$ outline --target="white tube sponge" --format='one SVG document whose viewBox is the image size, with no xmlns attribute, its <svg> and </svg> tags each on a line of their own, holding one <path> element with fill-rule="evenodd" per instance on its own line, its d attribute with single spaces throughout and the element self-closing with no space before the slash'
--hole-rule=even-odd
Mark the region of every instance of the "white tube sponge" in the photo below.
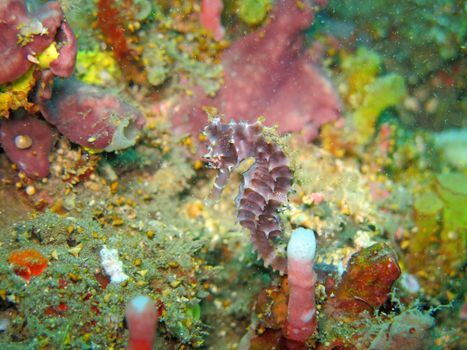
<svg viewBox="0 0 467 350">
<path fill-rule="evenodd" d="M 300 227 L 293 231 L 287 247 L 287 252 L 288 258 L 293 258 L 293 259 L 310 261 L 314 260 L 315 255 L 316 251 L 316 240 L 315 236 L 314 231 Z"/>
<path fill-rule="evenodd" d="M 308 338 L 313 334 L 316 329 L 316 316 L 315 295 L 316 275 L 313 269 L 313 262 L 316 250 L 316 240 L 314 231 L 302 228 L 299 228 L 293 231 L 287 249 L 288 257 L 287 262 L 289 291 L 288 316 L 285 337 L 291 342 L 305 343 Z"/>
</svg>

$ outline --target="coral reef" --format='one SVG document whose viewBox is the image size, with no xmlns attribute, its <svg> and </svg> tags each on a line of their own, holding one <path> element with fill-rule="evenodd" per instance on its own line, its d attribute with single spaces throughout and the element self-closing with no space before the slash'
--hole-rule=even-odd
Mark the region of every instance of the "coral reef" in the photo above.
<svg viewBox="0 0 467 350">
<path fill-rule="evenodd" d="M 377 335 L 370 345 L 366 344 L 359 344 L 360 347 L 364 347 L 372 350 L 381 349 L 386 349 L 405 348 L 415 350 L 432 349 L 434 345 L 433 329 L 435 325 L 434 318 L 417 310 L 407 310 L 397 316 L 388 324 L 382 326 Z"/>
<path fill-rule="evenodd" d="M 7 116 L 9 109 L 16 109 L 20 107 L 29 107 L 26 96 L 32 88 L 34 83 L 25 83 L 24 78 L 20 81 L 21 77 L 25 75 L 34 67 L 37 79 L 41 79 L 41 85 L 47 85 L 54 76 L 69 77 L 72 73 L 76 58 L 77 48 L 74 33 L 64 18 L 63 12 L 58 2 L 48 2 L 35 13 L 29 15 L 24 0 L 9 0 L 2 3 L 0 9 L 2 16 L 0 22 L 0 31 L 2 35 L 1 48 L 0 46 L 2 65 L 0 72 L 0 85 L 2 85 L 2 107 L 0 115 Z M 22 95 L 17 96 L 20 90 Z"/>
<path fill-rule="evenodd" d="M 327 311 L 333 318 L 352 315 L 358 315 L 366 310 L 372 310 L 382 305 L 386 300 L 391 289 L 393 283 L 399 278 L 401 271 L 393 252 L 383 245 L 379 244 L 368 247 L 353 255 L 349 261 L 347 270 L 342 277 L 342 279 L 326 305 Z"/>
<path fill-rule="evenodd" d="M 240 19 L 249 25 L 257 25 L 261 23 L 265 19 L 267 14 L 270 9 L 271 5 L 271 0 L 261 0 L 257 1 L 247 0 L 238 1 L 238 14 Z"/>
<path fill-rule="evenodd" d="M 102 32 L 106 42 L 112 51 L 126 77 L 135 82 L 143 84 L 146 82 L 146 79 L 141 62 L 138 61 L 135 53 L 129 47 L 125 33 L 125 28 L 124 24 L 125 18 L 123 18 L 120 11 L 118 2 L 114 0 L 99 0 L 96 5 L 97 9 L 97 26 Z"/>
<path fill-rule="evenodd" d="M 363 47 L 359 47 L 355 53 L 342 52 L 341 65 L 342 73 L 339 77 L 339 90 L 348 107 L 347 112 L 350 118 L 346 118 L 347 126 L 356 135 L 351 139 L 358 144 L 367 144 L 374 135 L 378 119 L 383 112 L 391 107 L 399 106 L 406 95 L 406 88 L 404 80 L 402 76 L 394 73 L 389 73 L 384 75 L 380 75 L 382 60 L 381 56 L 375 52 Z M 324 132 L 337 132 L 334 126 L 330 126 Z"/>
<path fill-rule="evenodd" d="M 36 84 L 36 80 L 33 69 L 31 69 L 21 77 L 13 82 L 2 85 L 0 85 L 0 116 L 5 118 L 10 115 L 10 111 L 20 109 L 21 107 L 33 113 L 35 105 L 32 102 L 28 100 L 28 95 Z"/>
<path fill-rule="evenodd" d="M 434 135 L 434 140 L 435 146 L 449 164 L 455 167 L 460 170 L 467 168 L 467 129 L 452 129 L 441 132 Z"/>
<path fill-rule="evenodd" d="M 317 264 L 313 267 L 317 272 L 310 269 L 310 263 L 288 276 L 288 287 L 282 283 L 279 287 L 267 289 L 258 295 L 255 308 L 257 319 L 250 325 L 257 335 L 247 334 L 242 349 L 334 349 L 341 346 L 350 349 L 368 348 L 368 344 L 363 346 L 367 342 L 378 344 L 381 340 L 378 335 L 371 330 L 371 321 L 378 325 L 379 321 L 373 311 L 384 305 L 393 284 L 400 274 L 400 268 L 392 252 L 382 245 L 374 245 L 358 252 L 351 257 L 346 270 L 340 281 L 336 286 L 336 272 L 327 271 Z M 416 325 L 417 318 L 412 319 L 407 328 L 415 327 L 423 334 L 430 331 L 433 326 L 432 318 L 425 314 Z M 394 338 L 394 342 L 406 339 L 414 349 L 419 349 L 419 343 L 431 341 L 405 331 L 396 333 L 401 340 Z M 298 332 L 292 332 L 287 317 L 301 315 L 296 324 L 305 328 Z M 302 302 L 295 305 L 297 309 L 291 310 L 291 303 L 297 300 L 297 293 L 301 293 L 301 297 L 308 295 Z M 309 256 L 313 253 L 313 247 L 305 244 L 299 249 Z M 407 321 L 411 320 L 410 313 L 398 316 L 389 322 L 397 322 L 408 315 Z M 316 318 L 315 292 L 319 306 Z M 292 254 L 289 258 L 289 264 L 295 264 Z M 301 228 L 294 232 L 304 233 L 308 231 Z M 306 314 L 310 306 L 315 312 Z M 317 330 L 316 337 L 311 337 L 312 333 Z M 422 313 L 412 311 L 413 315 Z M 295 273 L 302 277 L 298 280 Z M 377 327 L 381 332 L 384 327 Z M 289 305 L 286 309 L 287 297 Z M 325 289 L 327 295 L 322 295 Z M 362 324 L 366 319 L 367 325 Z"/>
<path fill-rule="evenodd" d="M 405 77 L 409 92 L 410 99 L 405 101 L 412 124 L 416 120 L 418 126 L 438 130 L 448 127 L 465 127 L 465 115 L 467 106 L 465 96 L 465 63 L 463 59 L 463 42 L 465 42 L 466 31 L 463 19 L 465 9 L 462 2 L 457 0 L 440 1 L 412 0 L 401 3 L 390 3 L 384 0 L 355 2 L 347 0 L 343 1 L 330 1 L 323 19 L 328 21 L 329 30 L 338 40 L 359 45 L 366 43 L 375 50 L 383 54 L 382 58 L 389 71 L 395 72 Z M 367 20 L 374 17 L 374 21 Z"/>
<path fill-rule="evenodd" d="M 63 11 L 57 2 L 49 2 L 32 15 L 28 13 L 24 1 L 12 0 L 2 4 L 2 15 L 7 16 L 2 20 L 1 29 L 5 36 L 2 45 L 4 68 L 0 74 L 0 81 L 2 85 L 0 114 L 7 117 L 11 111 L 23 107 L 32 113 L 28 114 L 21 110 L 13 114 L 10 119 L 1 121 L 1 144 L 10 159 L 31 178 L 43 178 L 49 174 L 49 162 L 48 158 L 52 145 L 52 129 L 32 115 L 39 110 L 47 121 L 57 127 L 61 133 L 82 146 L 99 150 L 112 151 L 133 146 L 139 130 L 144 125 L 144 118 L 138 110 L 117 98 L 96 88 L 71 80 L 65 80 L 52 86 L 54 77 L 68 77 L 72 74 L 76 60 L 77 48 L 75 36 L 71 28 L 64 18 Z M 28 96 L 37 84 L 36 100 L 32 103 Z M 16 140 L 29 140 L 27 145 Z"/>
<path fill-rule="evenodd" d="M 307 340 L 316 330 L 317 323 L 316 316 L 316 308 L 314 295 L 317 280 L 317 276 L 314 270 L 313 265 L 316 249 L 316 243 L 315 234 L 313 231 L 300 228 L 292 232 L 287 248 L 287 254 L 289 294 L 286 331 L 285 336 L 288 340 L 294 343 L 304 344 Z M 287 346 L 293 350 L 295 344 L 293 344 Z"/>
<path fill-rule="evenodd" d="M 8 261 L 12 266 L 15 273 L 26 281 L 29 282 L 32 276 L 37 276 L 41 274 L 48 265 L 48 261 L 39 251 L 32 249 L 24 249 L 20 250 L 12 251 L 9 256 Z"/>
<path fill-rule="evenodd" d="M 24 0 L 9 0 L 2 3 L 0 10 L 2 14 L 1 29 L 3 36 L 1 45 L 2 59 L 3 64 L 0 73 L 0 85 L 20 78 L 24 74 L 35 64 L 41 64 L 37 57 L 52 44 L 58 52 L 57 57 L 49 62 L 50 69 L 54 75 L 65 77 L 71 75 L 76 55 L 76 45 L 74 35 L 66 21 L 64 21 L 63 14 L 59 4 L 55 2 L 50 2 L 45 5 L 34 14 L 28 14 Z"/>
<path fill-rule="evenodd" d="M 223 38 L 225 30 L 222 26 L 221 21 L 221 15 L 223 8 L 223 4 L 221 0 L 211 1 L 213 0 L 202 0 L 201 4 L 201 8 L 200 21 L 203 27 L 210 32 L 211 32 L 216 40 L 220 40 Z"/>
<path fill-rule="evenodd" d="M 0 76 L 0 212 L 0 349 L 108 349 L 135 348 L 160 349 L 265 350 L 454 349 L 467 348 L 463 328 L 466 318 L 465 285 L 467 208 L 465 129 L 444 129 L 463 125 L 465 65 L 461 59 L 464 27 L 458 20 L 463 7 L 457 1 L 357 2 L 314 1 L 188 0 L 80 0 L 40 1 L 6 0 L 0 4 L 1 69 Z"/>
</svg>

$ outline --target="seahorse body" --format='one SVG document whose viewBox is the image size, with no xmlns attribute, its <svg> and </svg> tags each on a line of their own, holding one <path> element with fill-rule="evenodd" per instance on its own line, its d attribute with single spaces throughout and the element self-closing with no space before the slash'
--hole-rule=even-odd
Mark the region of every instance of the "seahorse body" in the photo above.
<svg viewBox="0 0 467 350">
<path fill-rule="evenodd" d="M 287 262 L 285 257 L 278 255 L 270 240 L 273 237 L 279 236 L 282 232 L 280 220 L 277 212 L 279 207 L 287 203 L 287 195 L 291 185 L 292 175 L 285 155 L 277 144 L 267 142 L 262 133 L 262 125 L 258 122 L 251 124 L 244 122 L 231 122 L 227 124 L 222 124 L 220 118 L 216 118 L 204 129 L 209 141 L 208 152 L 205 156 L 210 166 L 219 171 L 214 184 L 213 196 L 218 196 L 224 188 L 233 169 L 246 159 L 251 157 L 255 159 L 255 163 L 243 174 L 244 180 L 236 200 L 239 224 L 251 231 L 251 240 L 260 257 L 264 260 L 265 265 L 284 273 L 287 268 Z"/>
</svg>

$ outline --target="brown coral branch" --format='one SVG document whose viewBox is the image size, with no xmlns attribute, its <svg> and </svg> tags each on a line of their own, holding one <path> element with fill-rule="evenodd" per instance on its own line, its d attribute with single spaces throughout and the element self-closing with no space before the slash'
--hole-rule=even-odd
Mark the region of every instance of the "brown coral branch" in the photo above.
<svg viewBox="0 0 467 350">
<path fill-rule="evenodd" d="M 287 263 L 283 256 L 278 255 L 269 239 L 280 235 L 282 231 L 277 211 L 280 206 L 287 203 L 287 194 L 291 186 L 292 175 L 287 163 L 286 156 L 277 144 L 267 142 L 262 133 L 262 125 L 258 122 L 252 124 L 232 121 L 228 124 L 222 124 L 219 118 L 215 118 L 205 129 L 205 133 L 209 140 L 208 153 L 205 157 L 210 166 L 218 170 L 213 192 L 214 196 L 218 196 L 226 184 L 230 174 L 235 167 L 248 158 L 254 158 L 255 162 L 248 171 L 243 174 L 244 180 L 239 192 L 236 202 L 239 224 L 251 231 L 251 240 L 260 257 L 264 260 L 265 265 L 282 272 L 286 271 Z"/>
</svg>

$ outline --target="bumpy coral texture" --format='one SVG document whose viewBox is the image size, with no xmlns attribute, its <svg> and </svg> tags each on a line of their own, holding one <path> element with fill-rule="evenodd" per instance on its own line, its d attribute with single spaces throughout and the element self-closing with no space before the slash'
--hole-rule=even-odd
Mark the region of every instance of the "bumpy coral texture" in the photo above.
<svg viewBox="0 0 467 350">
<path fill-rule="evenodd" d="M 99 150 L 112 151 L 125 148 L 134 144 L 139 132 L 145 122 L 144 117 L 140 111 L 118 97 L 99 87 L 88 85 L 73 79 L 69 79 L 62 81 L 56 81 L 51 99 L 40 99 L 40 109 L 43 116 L 49 123 L 53 125 L 65 136 L 73 142 L 85 147 Z"/>
<path fill-rule="evenodd" d="M 271 15 L 272 19 L 268 25 L 234 42 L 223 54 L 221 59 L 225 74 L 223 87 L 214 98 L 204 95 L 195 89 L 193 95 L 175 106 L 172 112 L 175 131 L 198 133 L 208 121 L 203 107 L 214 107 L 226 117 L 235 119 L 240 117 L 245 120 L 253 121 L 261 115 L 266 117 L 266 123 L 270 125 L 278 124 L 280 132 L 301 131 L 309 141 L 317 136 L 317 131 L 320 126 L 338 118 L 340 114 L 340 103 L 330 83 L 322 74 L 319 69 L 303 51 L 303 32 L 312 24 L 313 10 L 307 2 L 303 2 L 301 7 L 296 0 L 278 0 Z"/>
<path fill-rule="evenodd" d="M 285 155 L 277 144 L 267 142 L 262 133 L 262 127 L 260 123 L 249 124 L 245 122 L 222 124 L 220 119 L 216 118 L 205 128 L 205 132 L 210 142 L 208 155 L 205 156 L 210 166 L 218 170 L 214 186 L 214 195 L 218 196 L 226 184 L 232 170 L 244 160 L 253 157 L 255 162 L 248 171 L 244 173 L 244 181 L 240 189 L 236 202 L 239 223 L 244 227 L 250 230 L 252 242 L 259 255 L 263 259 L 266 266 L 270 265 L 273 269 L 283 272 L 287 270 L 287 260 L 282 256 L 278 255 L 269 239 L 281 235 L 281 224 L 277 212 L 279 207 L 287 203 L 287 195 L 291 185 L 292 175 Z"/>
<path fill-rule="evenodd" d="M 56 76 L 67 77 L 71 75 L 76 60 L 76 41 L 73 33 L 67 22 L 64 21 L 63 12 L 58 2 L 48 2 L 35 13 L 28 13 L 24 0 L 8 0 L 0 2 L 0 59 L 2 63 L 0 67 L 0 84 L 13 81 L 21 77 L 37 60 L 37 56 L 54 42 L 58 45 L 59 57 L 50 63 L 50 71 Z"/>
</svg>

